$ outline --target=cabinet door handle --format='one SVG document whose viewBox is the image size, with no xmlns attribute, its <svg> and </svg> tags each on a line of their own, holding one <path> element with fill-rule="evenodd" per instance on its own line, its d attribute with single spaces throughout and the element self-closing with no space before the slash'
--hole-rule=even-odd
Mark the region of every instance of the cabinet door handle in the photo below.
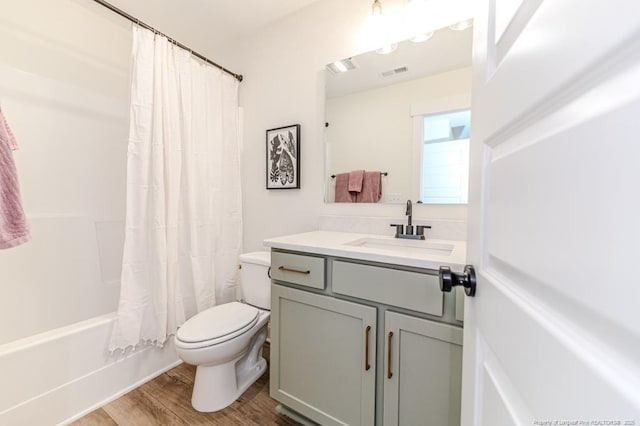
<svg viewBox="0 0 640 426">
<path fill-rule="evenodd" d="M 387 343 L 388 351 L 388 357 L 387 362 L 388 366 L 387 377 L 389 379 L 391 379 L 393 375 L 391 365 L 392 342 L 393 333 L 391 330 L 388 334 L 388 345 Z"/>
<path fill-rule="evenodd" d="M 311 271 L 310 270 L 302 271 L 304 270 L 291 269 L 284 266 L 279 266 L 278 268 L 280 271 L 297 273 L 301 274 L 306 275 L 310 274 Z"/>
<path fill-rule="evenodd" d="M 370 334 L 371 326 L 367 326 L 366 328 L 365 335 L 365 371 L 367 371 L 371 368 L 369 361 L 369 338 Z"/>
</svg>

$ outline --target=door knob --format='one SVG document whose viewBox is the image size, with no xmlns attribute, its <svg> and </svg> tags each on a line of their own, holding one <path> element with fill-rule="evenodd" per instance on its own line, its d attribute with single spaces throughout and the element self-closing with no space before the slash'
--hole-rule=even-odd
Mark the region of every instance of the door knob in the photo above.
<svg viewBox="0 0 640 426">
<path fill-rule="evenodd" d="M 476 288 L 476 276 L 474 268 L 472 265 L 466 265 L 463 273 L 453 273 L 450 268 L 446 266 L 441 266 L 439 270 L 439 282 L 441 291 L 446 292 L 450 292 L 453 287 L 460 285 L 464 287 L 465 293 L 466 295 L 471 297 L 475 296 Z"/>
</svg>

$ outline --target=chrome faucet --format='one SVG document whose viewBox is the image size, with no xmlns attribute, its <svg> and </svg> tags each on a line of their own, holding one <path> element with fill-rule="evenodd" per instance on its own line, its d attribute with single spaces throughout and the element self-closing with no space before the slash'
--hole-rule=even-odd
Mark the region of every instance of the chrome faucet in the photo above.
<svg viewBox="0 0 640 426">
<path fill-rule="evenodd" d="M 395 238 L 410 239 L 414 239 L 425 240 L 424 229 L 430 229 L 432 226 L 424 225 L 416 225 L 416 234 L 414 234 L 414 227 L 412 224 L 412 204 L 411 200 L 407 200 L 406 207 L 406 216 L 408 216 L 408 223 L 405 229 L 405 226 L 401 224 L 391 224 L 390 226 L 396 227 L 396 231 Z"/>
<path fill-rule="evenodd" d="M 408 199 L 406 205 L 406 216 L 408 216 L 408 226 L 407 224 L 406 229 L 405 233 L 409 235 L 413 235 L 412 214 L 412 203 L 410 199 Z"/>
</svg>

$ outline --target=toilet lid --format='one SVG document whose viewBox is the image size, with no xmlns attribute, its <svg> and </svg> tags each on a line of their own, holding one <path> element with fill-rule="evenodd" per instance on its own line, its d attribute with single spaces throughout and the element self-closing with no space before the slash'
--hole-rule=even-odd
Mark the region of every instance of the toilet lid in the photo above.
<svg viewBox="0 0 640 426">
<path fill-rule="evenodd" d="M 199 313 L 188 320 L 177 330 L 176 337 L 181 341 L 187 343 L 196 343 L 220 338 L 234 333 L 256 322 L 259 314 L 258 309 L 249 305 L 237 302 L 233 302 L 216 306 Z"/>
</svg>

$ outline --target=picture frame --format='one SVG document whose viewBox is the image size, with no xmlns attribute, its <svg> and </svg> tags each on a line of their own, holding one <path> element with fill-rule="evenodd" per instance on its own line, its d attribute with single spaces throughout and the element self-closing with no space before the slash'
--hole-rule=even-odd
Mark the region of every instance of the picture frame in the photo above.
<svg viewBox="0 0 640 426">
<path fill-rule="evenodd" d="M 295 124 L 287 126 L 266 130 L 266 189 L 300 189 L 300 124 Z"/>
</svg>

